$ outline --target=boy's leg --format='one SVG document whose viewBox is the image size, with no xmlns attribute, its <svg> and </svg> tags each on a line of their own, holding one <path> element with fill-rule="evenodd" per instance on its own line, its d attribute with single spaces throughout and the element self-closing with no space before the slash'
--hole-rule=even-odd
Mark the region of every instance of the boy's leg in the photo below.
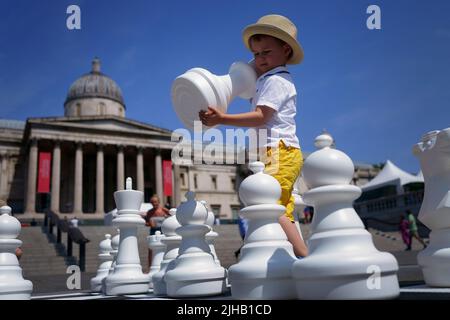
<svg viewBox="0 0 450 320">
<path fill-rule="evenodd" d="M 303 158 L 300 150 L 292 147 L 286 147 L 281 141 L 279 148 L 275 149 L 269 148 L 267 155 L 267 164 L 265 170 L 266 173 L 271 175 L 280 183 L 281 189 L 281 196 L 278 202 L 286 207 L 286 211 L 284 215 L 279 218 L 279 222 L 293 248 L 295 255 L 305 257 L 308 253 L 308 249 L 297 228 L 295 222 L 293 215 L 295 205 L 294 204 L 294 197 L 292 196 L 293 186 L 299 175 L 303 164 Z"/>
<path fill-rule="evenodd" d="M 282 215 L 279 219 L 279 222 L 287 237 L 289 242 L 293 245 L 294 255 L 304 257 L 308 255 L 308 249 L 304 241 L 301 237 L 296 226 L 286 215 Z"/>
</svg>

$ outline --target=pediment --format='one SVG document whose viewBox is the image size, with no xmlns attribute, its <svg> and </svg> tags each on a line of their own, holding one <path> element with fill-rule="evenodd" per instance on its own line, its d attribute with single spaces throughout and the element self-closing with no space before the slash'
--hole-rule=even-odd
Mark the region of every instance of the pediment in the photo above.
<svg viewBox="0 0 450 320">
<path fill-rule="evenodd" d="M 76 117 L 78 118 L 70 117 L 61 117 L 59 118 L 37 118 L 29 119 L 30 124 L 35 124 L 67 130 L 82 130 L 97 131 L 122 132 L 160 136 L 171 136 L 172 131 L 154 126 L 148 124 L 125 118 L 115 117 Z"/>
</svg>

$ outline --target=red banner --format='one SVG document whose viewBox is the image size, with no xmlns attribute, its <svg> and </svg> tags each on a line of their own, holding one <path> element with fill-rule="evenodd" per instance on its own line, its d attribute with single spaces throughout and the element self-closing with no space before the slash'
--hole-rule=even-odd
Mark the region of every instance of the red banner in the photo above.
<svg viewBox="0 0 450 320">
<path fill-rule="evenodd" d="M 163 183 L 164 195 L 168 196 L 172 196 L 172 161 L 168 160 L 163 160 Z"/>
<path fill-rule="evenodd" d="M 38 188 L 37 192 L 40 193 L 49 193 L 50 191 L 50 177 L 51 153 L 49 152 L 40 152 L 39 155 L 39 159 L 38 180 Z"/>
</svg>

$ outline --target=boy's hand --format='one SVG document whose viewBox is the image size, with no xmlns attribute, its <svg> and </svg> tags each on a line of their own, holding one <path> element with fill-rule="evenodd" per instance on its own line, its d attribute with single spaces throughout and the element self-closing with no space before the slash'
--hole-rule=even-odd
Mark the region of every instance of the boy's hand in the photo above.
<svg viewBox="0 0 450 320">
<path fill-rule="evenodd" d="M 199 113 L 199 117 L 204 126 L 214 126 L 218 124 L 221 124 L 224 117 L 224 113 L 221 111 L 217 109 L 210 107 L 208 107 L 208 111 L 201 110 Z"/>
</svg>

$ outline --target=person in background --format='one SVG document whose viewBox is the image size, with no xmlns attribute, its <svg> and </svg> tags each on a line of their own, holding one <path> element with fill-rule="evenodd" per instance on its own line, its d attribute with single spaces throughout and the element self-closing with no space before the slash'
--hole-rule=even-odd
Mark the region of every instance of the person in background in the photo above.
<svg viewBox="0 0 450 320">
<path fill-rule="evenodd" d="M 407 247 L 406 247 L 405 251 L 410 251 L 411 249 L 411 239 L 409 229 L 409 222 L 406 218 L 404 214 L 401 214 L 400 217 L 400 222 L 399 227 L 403 241 Z"/>
<path fill-rule="evenodd" d="M 166 208 L 161 206 L 159 197 L 157 195 L 153 195 L 150 200 L 150 202 L 152 205 L 152 209 L 148 210 L 144 217 L 146 222 L 146 226 L 150 227 L 149 235 L 155 235 L 156 231 L 161 231 L 162 221 L 163 223 L 164 219 L 170 216 L 169 210 Z M 151 266 L 152 260 L 152 256 L 153 254 L 152 249 L 148 248 L 148 269 L 149 271 Z"/>
<path fill-rule="evenodd" d="M 239 232 L 242 239 L 243 242 L 248 229 L 248 221 L 245 219 L 239 216 L 238 221 Z M 240 253 L 243 243 L 234 253 L 236 259 L 237 259 Z"/>
<path fill-rule="evenodd" d="M 412 212 L 409 210 L 406 211 L 409 224 L 409 230 L 411 242 L 412 245 L 412 238 L 414 238 L 420 242 L 423 246 L 423 248 L 426 248 L 427 246 L 425 242 L 420 236 L 418 232 L 418 229 L 416 219 Z"/>
</svg>

